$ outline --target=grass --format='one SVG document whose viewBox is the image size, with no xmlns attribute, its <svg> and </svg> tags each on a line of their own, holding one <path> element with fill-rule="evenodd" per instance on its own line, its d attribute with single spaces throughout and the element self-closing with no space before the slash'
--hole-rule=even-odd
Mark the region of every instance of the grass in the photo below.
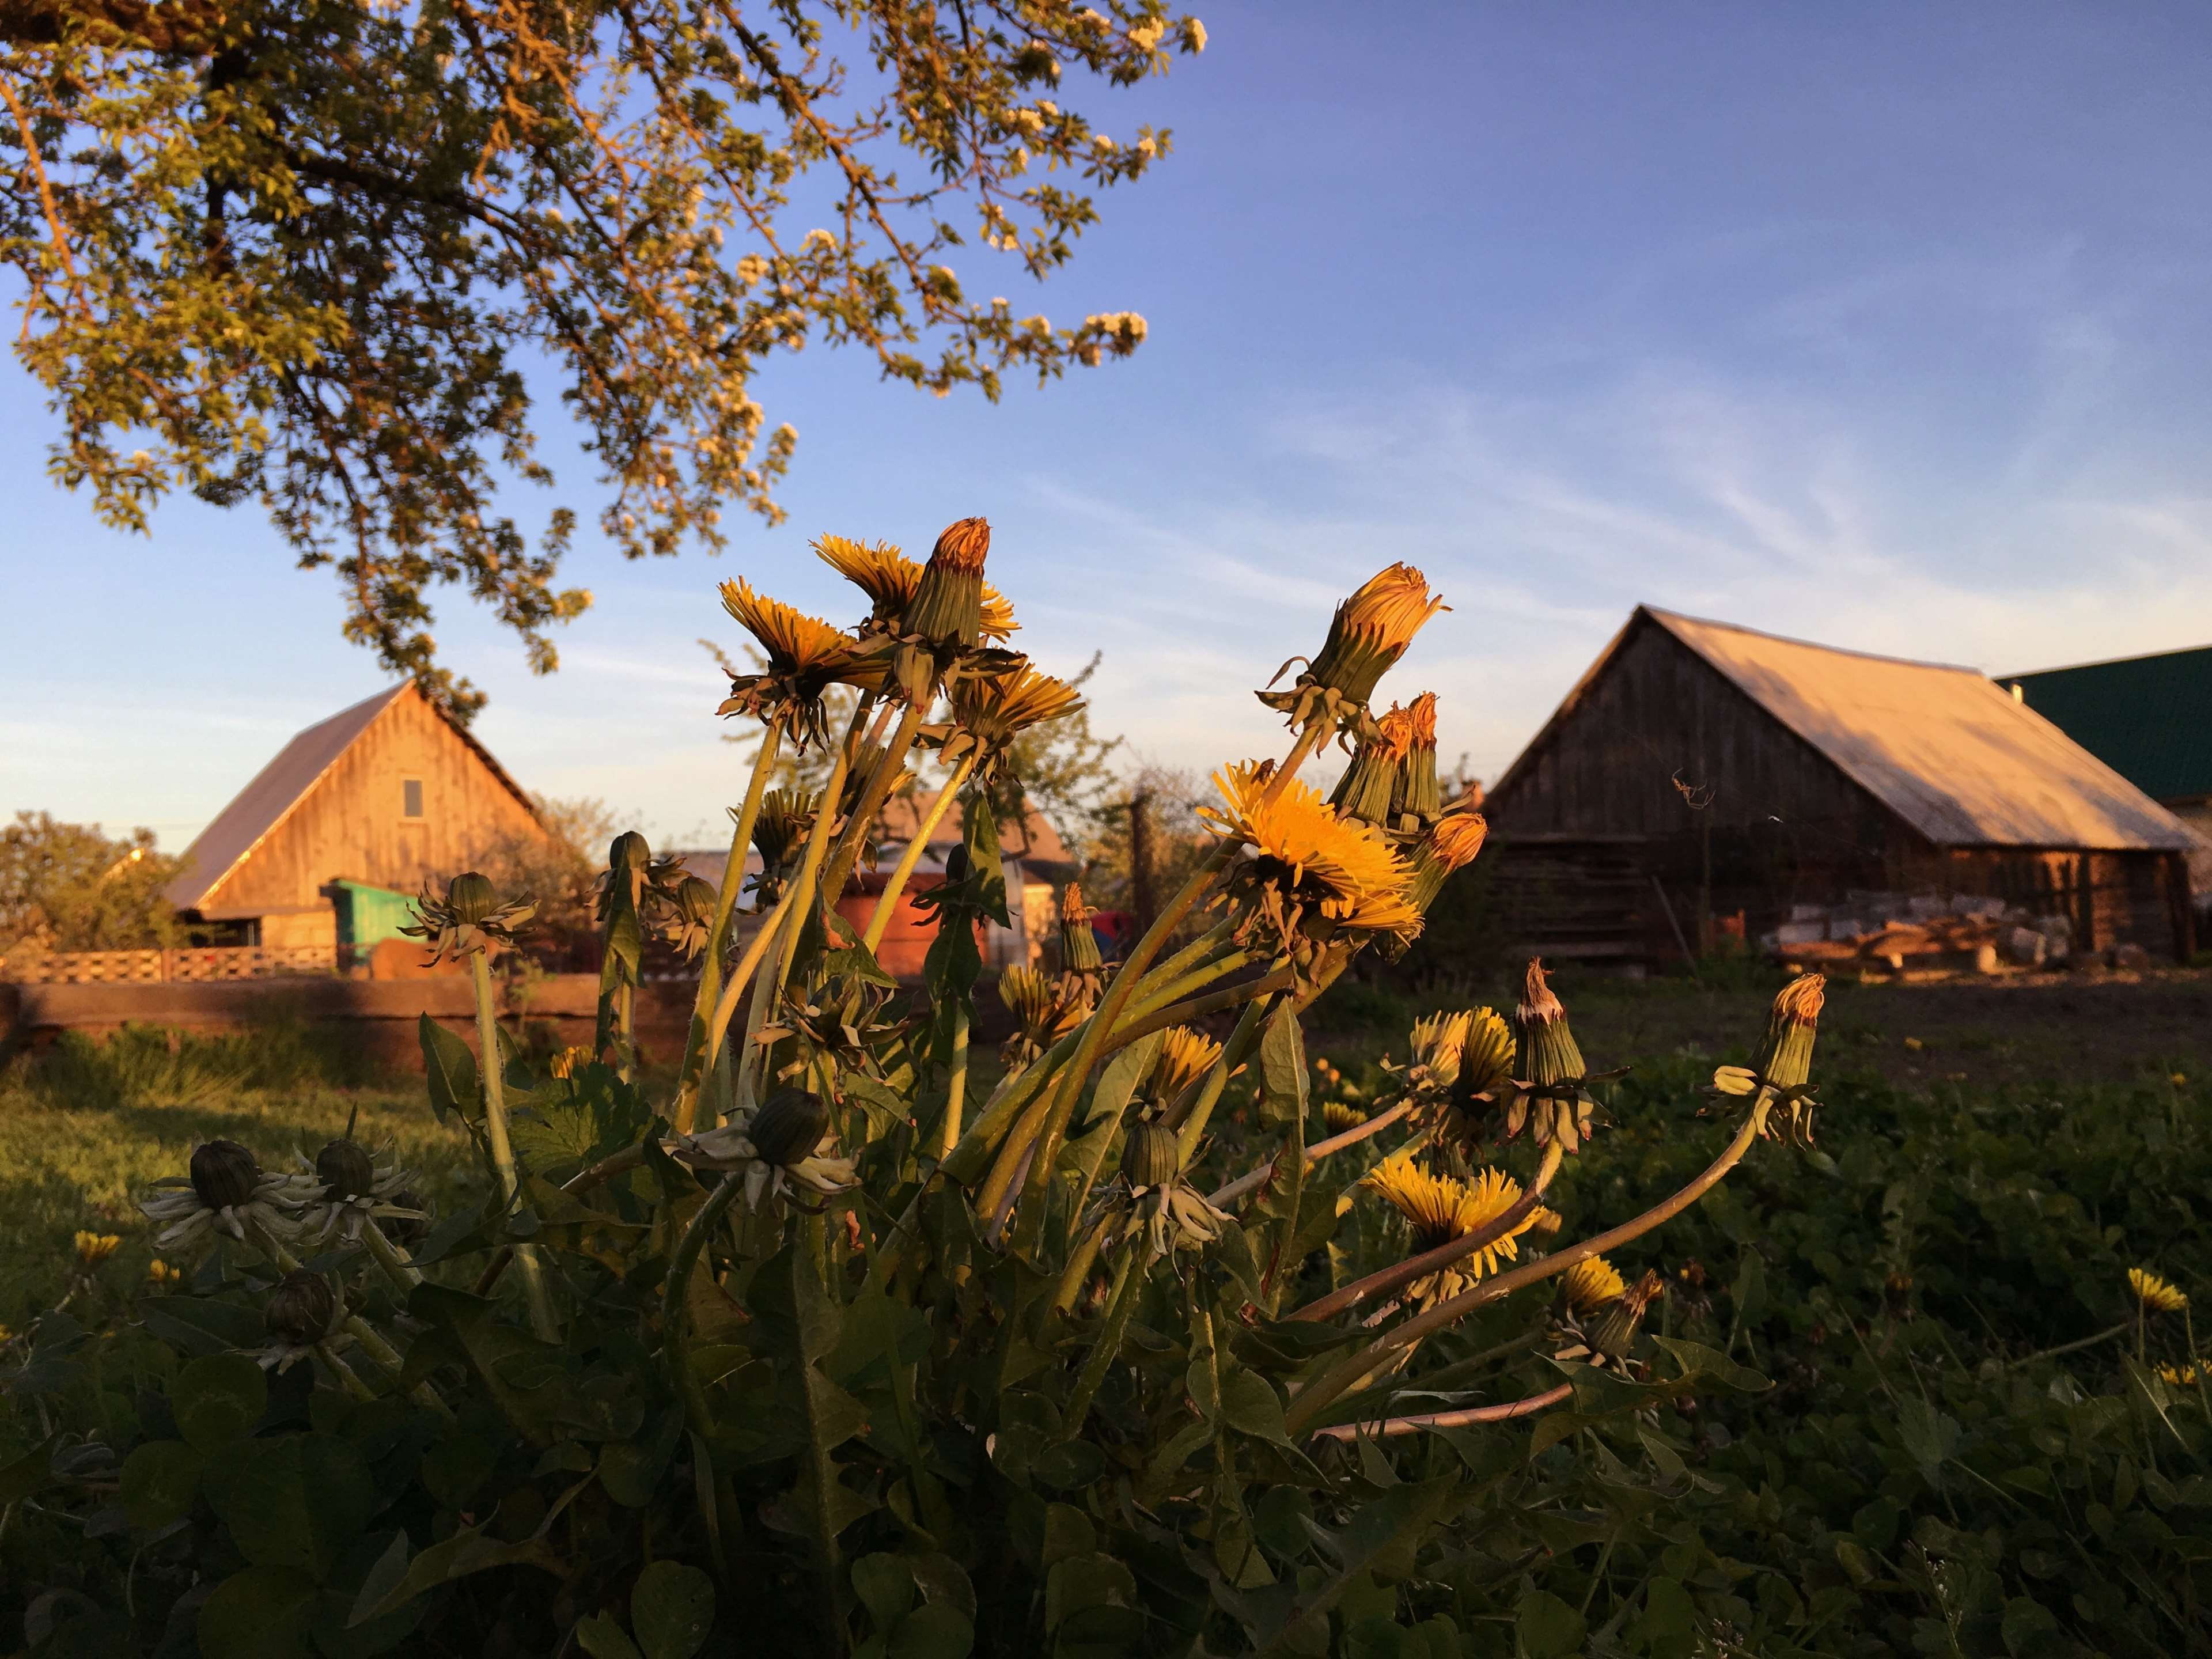
<svg viewBox="0 0 2212 1659">
<path fill-rule="evenodd" d="M 249 1146 L 270 1168 L 290 1167 L 295 1150 L 311 1156 L 358 1111 L 357 1138 L 374 1146 L 392 1142 L 404 1164 L 422 1178 L 416 1190 L 441 1211 L 482 1186 L 464 1134 L 434 1121 L 417 1079 L 376 1078 L 331 1052 L 302 1027 L 276 1025 L 233 1036 L 193 1036 L 131 1028 L 102 1043 L 70 1033 L 44 1053 L 19 1058 L 0 1077 L 0 1323 L 18 1328 L 53 1301 L 74 1261 L 73 1235 L 80 1230 L 121 1235 L 124 1246 L 96 1272 L 104 1292 L 125 1295 L 143 1284 L 154 1255 L 151 1228 L 136 1209 L 135 1196 L 156 1177 L 182 1173 L 193 1145 L 222 1137 Z"/>
</svg>

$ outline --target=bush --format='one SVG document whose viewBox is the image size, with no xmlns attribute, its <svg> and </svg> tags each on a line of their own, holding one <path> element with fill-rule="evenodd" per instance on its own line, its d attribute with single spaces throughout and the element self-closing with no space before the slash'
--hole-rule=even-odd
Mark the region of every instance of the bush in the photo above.
<svg viewBox="0 0 2212 1659">
<path fill-rule="evenodd" d="M 108 837 L 99 827 L 59 823 L 49 814 L 23 811 L 0 831 L 0 957 L 17 950 L 76 951 L 159 948 L 183 942 L 184 929 L 161 893 L 180 867 L 177 859 L 155 851 L 153 832 L 142 827 L 123 840 Z"/>
</svg>

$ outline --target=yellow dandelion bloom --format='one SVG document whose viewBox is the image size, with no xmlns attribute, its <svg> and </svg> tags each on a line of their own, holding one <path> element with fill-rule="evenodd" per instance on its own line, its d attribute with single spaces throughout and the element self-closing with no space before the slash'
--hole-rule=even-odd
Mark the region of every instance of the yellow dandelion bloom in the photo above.
<svg viewBox="0 0 2212 1659">
<path fill-rule="evenodd" d="M 1411 873 L 1404 860 L 1374 827 L 1340 817 L 1316 790 L 1293 778 L 1270 797 L 1271 769 L 1255 763 L 1226 767 L 1214 775 L 1226 808 L 1200 807 L 1199 815 L 1214 836 L 1250 849 L 1279 868 L 1280 884 L 1312 899 L 1321 915 L 1349 927 L 1383 930 L 1419 921 L 1402 896 Z"/>
<path fill-rule="evenodd" d="M 1354 1128 L 1368 1121 L 1368 1115 L 1351 1104 L 1338 1101 L 1328 1101 L 1322 1104 L 1322 1115 L 1325 1126 L 1333 1132 L 1340 1133 Z"/>
<path fill-rule="evenodd" d="M 97 1266 L 114 1255 L 122 1243 L 120 1236 L 97 1234 L 85 1231 L 76 1231 L 74 1241 L 76 1255 L 81 1266 L 90 1268 Z"/>
<path fill-rule="evenodd" d="M 1570 1310 L 1579 1316 L 1587 1315 L 1603 1304 L 1624 1294 L 1626 1287 L 1621 1274 L 1601 1256 L 1591 1256 L 1574 1264 L 1561 1277 L 1561 1290 Z"/>
<path fill-rule="evenodd" d="M 583 1045 L 571 1045 L 555 1051 L 548 1061 L 550 1075 L 557 1079 L 570 1079 L 590 1062 L 593 1051 L 590 1047 Z"/>
<path fill-rule="evenodd" d="M 2166 1383 L 2172 1387 L 2195 1387 L 2199 1381 L 2200 1372 L 2198 1364 L 2192 1362 L 2182 1366 L 2162 1365 L 2158 1368 L 2158 1374 Z"/>
<path fill-rule="evenodd" d="M 1440 1012 L 1417 1022 L 1411 1033 L 1410 1042 L 1414 1063 L 1426 1069 L 1430 1081 L 1446 1087 L 1456 1079 L 1474 1016 L 1470 1010 L 1449 1012 Z"/>
<path fill-rule="evenodd" d="M 1385 760 L 1395 763 L 1404 759 L 1412 748 L 1415 735 L 1414 720 L 1411 712 L 1394 703 L 1391 708 L 1377 720 L 1377 734 L 1375 749 Z"/>
<path fill-rule="evenodd" d="M 720 592 L 726 611 L 751 634 L 769 657 L 772 673 L 829 677 L 849 665 L 856 651 L 856 641 L 830 623 L 753 590 L 742 577 L 721 583 Z"/>
<path fill-rule="evenodd" d="M 1419 693 L 1407 710 L 1412 746 L 1433 750 L 1437 742 L 1437 726 L 1436 712 L 1438 700 L 1436 692 Z"/>
<path fill-rule="evenodd" d="M 2128 1283 L 2142 1309 L 2150 1313 L 2177 1313 L 2188 1306 L 2188 1296 L 2170 1282 L 2140 1267 L 2130 1267 L 2127 1273 Z"/>
<path fill-rule="evenodd" d="M 1015 736 L 1032 726 L 1066 717 L 1084 707 L 1082 696 L 1071 684 L 1036 671 L 1026 657 L 1018 657 L 1006 672 L 962 676 L 954 683 L 949 696 L 958 732 L 945 745 L 939 757 L 947 763 L 957 761 L 970 745 L 981 747 L 987 754 L 1000 754 Z"/>
<path fill-rule="evenodd" d="M 156 1289 L 164 1289 L 181 1284 L 185 1277 L 182 1270 L 156 1257 L 149 1263 L 146 1277 L 150 1285 Z"/>
<path fill-rule="evenodd" d="M 1423 1251 L 1474 1233 L 1495 1221 L 1522 1196 L 1519 1183 L 1499 1170 L 1485 1168 L 1470 1182 L 1429 1172 L 1414 1163 L 1410 1154 L 1400 1153 L 1380 1164 L 1360 1182 L 1391 1205 L 1410 1222 Z M 1454 1266 L 1456 1274 L 1471 1280 L 1495 1272 L 1498 1262 L 1517 1258 L 1517 1236 L 1528 1231 L 1533 1218 L 1524 1218 L 1508 1232 Z"/>
<path fill-rule="evenodd" d="M 1187 1089 L 1210 1073 L 1224 1051 L 1222 1043 L 1188 1026 L 1176 1026 L 1168 1030 L 1152 1074 L 1152 1085 L 1160 1101 L 1171 1103 L 1178 1100 Z"/>
</svg>

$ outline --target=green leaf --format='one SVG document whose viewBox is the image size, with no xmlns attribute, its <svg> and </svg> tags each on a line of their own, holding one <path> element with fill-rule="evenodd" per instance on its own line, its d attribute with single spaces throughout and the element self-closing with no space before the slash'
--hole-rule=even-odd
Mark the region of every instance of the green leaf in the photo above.
<svg viewBox="0 0 2212 1659">
<path fill-rule="evenodd" d="M 1427 1653 L 1425 1642 L 1417 1640 L 1413 1632 L 1391 1618 L 1368 1616 L 1346 1627 L 1341 1649 L 1346 1659 L 1414 1659 Z"/>
<path fill-rule="evenodd" d="M 170 1407 L 185 1441 L 204 1454 L 216 1452 L 252 1431 L 267 1410 L 267 1376 L 255 1361 L 240 1353 L 210 1355 L 191 1362 L 180 1372 L 170 1391 Z"/>
<path fill-rule="evenodd" d="M 131 1526 L 142 1531 L 157 1530 L 187 1515 L 197 1495 L 204 1462 L 199 1453 L 179 1441 L 155 1441 L 138 1446 L 125 1461 L 120 1472 L 120 1499 Z"/>
<path fill-rule="evenodd" d="M 628 1508 L 641 1509 L 651 1503 L 684 1429 L 681 1407 L 672 1407 L 663 1413 L 652 1430 L 641 1439 L 610 1442 L 603 1448 L 597 1465 L 600 1485 L 613 1501 Z"/>
<path fill-rule="evenodd" d="M 883 1552 L 860 1557 L 853 1564 L 850 1575 L 853 1589 L 879 1632 L 888 1632 L 920 1598 L 914 1577 L 900 1556 Z"/>
<path fill-rule="evenodd" d="M 198 1649 L 204 1659 L 301 1659 L 313 1652 L 311 1633 L 317 1605 L 318 1586 L 310 1576 L 295 1569 L 255 1564 L 219 1583 L 199 1609 L 197 1622 Z"/>
<path fill-rule="evenodd" d="M 1688 1591 L 1676 1578 L 1656 1577 L 1646 1589 L 1644 1605 L 1637 1625 L 1642 1642 L 1652 1659 L 1687 1659 L 1696 1650 L 1698 1634 L 1695 1606 Z"/>
<path fill-rule="evenodd" d="M 1267 1381 L 1257 1373 L 1231 1368 L 1221 1376 L 1221 1414 L 1225 1423 L 1243 1433 L 1283 1445 L 1290 1444 L 1285 1425 L 1282 1401 Z"/>
<path fill-rule="evenodd" d="M 1263 1592 L 1246 1602 L 1255 1615 L 1255 1644 L 1262 1656 L 1299 1651 L 1316 1615 L 1327 1614 L 1350 1589 L 1376 1577 L 1403 1577 L 1411 1568 L 1413 1553 L 1421 1540 L 1449 1512 L 1461 1494 L 1460 1477 L 1452 1474 L 1429 1481 L 1396 1485 L 1358 1511 L 1346 1527 L 1319 1541 L 1334 1567 L 1315 1576 L 1310 1585 L 1303 1576 L 1300 1591 L 1292 1601 Z"/>
<path fill-rule="evenodd" d="M 2044 1659 L 2044 1656 L 2070 1652 L 2072 1646 L 2061 1634 L 2057 1621 L 2051 1612 L 2030 1596 L 2009 1598 L 2005 1603 L 1999 1629 L 2007 1650 L 2015 1659 Z"/>
<path fill-rule="evenodd" d="M 1267 1121 L 1303 1123 L 1307 1109 L 1309 1081 L 1300 1023 L 1288 1003 L 1282 1003 L 1269 1019 L 1261 1046 L 1263 1114 Z"/>
<path fill-rule="evenodd" d="M 886 1659 L 964 1659 L 975 1648 L 975 1632 L 971 1620 L 956 1608 L 940 1602 L 933 1602 L 909 1612 L 893 1630 L 886 1650 Z"/>
<path fill-rule="evenodd" d="M 38 1493 L 51 1481 L 52 1453 L 58 1436 L 51 1436 L 0 1468 L 0 1509 Z"/>
<path fill-rule="evenodd" d="M 143 1297 L 135 1304 L 140 1318 L 152 1334 L 173 1349 L 196 1356 L 215 1355 L 258 1346 L 266 1340 L 265 1327 L 258 1311 L 228 1302 L 181 1295 Z"/>
<path fill-rule="evenodd" d="M 414 1632 L 427 1608 L 420 1601 L 381 1618 L 356 1626 L 349 1623 L 351 1612 L 365 1594 L 381 1595 L 404 1575 L 409 1548 L 404 1531 L 362 1537 L 349 1547 L 323 1585 L 313 1632 L 316 1648 L 324 1659 L 371 1659 L 396 1649 Z"/>
<path fill-rule="evenodd" d="M 465 1528 L 449 1539 L 424 1549 L 411 1560 L 404 1577 L 373 1602 L 368 1593 L 377 1586 L 373 1579 L 348 1622 L 354 1628 L 398 1610 L 417 1596 L 445 1583 L 477 1572 L 510 1565 L 532 1565 L 559 1577 L 562 1567 L 542 1538 L 533 1537 L 519 1543 L 507 1544 L 487 1535 L 482 1527 Z"/>
<path fill-rule="evenodd" d="M 1516 1610 L 1515 1628 L 1524 1659 L 1570 1659 L 1582 1651 L 1586 1629 L 1584 1617 L 1574 1607 L 1547 1591 L 1534 1590 L 1522 1596 Z"/>
<path fill-rule="evenodd" d="M 691 1659 L 705 1644 L 713 1626 L 717 1595 L 712 1579 L 701 1569 L 684 1564 L 661 1559 L 645 1568 L 633 1589 L 630 1608 L 632 1626 L 646 1659 Z"/>
<path fill-rule="evenodd" d="M 439 1121 L 443 1123 L 450 1115 L 457 1115 L 466 1123 L 478 1123 L 483 1118 L 482 1087 L 477 1059 L 465 1040 L 424 1012 L 418 1017 L 418 1038 L 424 1060 L 429 1101 Z"/>
<path fill-rule="evenodd" d="M 330 1575 L 343 1552 L 362 1534 L 374 1506 L 374 1489 L 368 1467 L 355 1447 L 333 1435 L 295 1434 L 239 1443 L 209 1462 L 201 1485 L 246 1559 L 260 1566 L 301 1568 L 319 1581 Z"/>
<path fill-rule="evenodd" d="M 574 1630 L 578 1644 L 593 1659 L 643 1659 L 639 1650 L 613 1616 L 602 1613 L 580 1620 Z"/>
</svg>

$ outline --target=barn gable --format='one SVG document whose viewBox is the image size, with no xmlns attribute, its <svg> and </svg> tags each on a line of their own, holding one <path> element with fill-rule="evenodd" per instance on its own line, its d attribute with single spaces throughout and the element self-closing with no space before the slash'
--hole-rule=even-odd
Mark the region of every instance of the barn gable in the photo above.
<svg viewBox="0 0 2212 1659">
<path fill-rule="evenodd" d="M 299 732 L 195 839 L 167 894 L 173 905 L 210 921 L 328 915 L 331 905 L 323 889 L 338 880 L 404 891 L 465 867 L 501 839 L 544 834 L 529 799 L 479 742 L 456 726 L 410 683 L 403 683 Z"/>
</svg>

